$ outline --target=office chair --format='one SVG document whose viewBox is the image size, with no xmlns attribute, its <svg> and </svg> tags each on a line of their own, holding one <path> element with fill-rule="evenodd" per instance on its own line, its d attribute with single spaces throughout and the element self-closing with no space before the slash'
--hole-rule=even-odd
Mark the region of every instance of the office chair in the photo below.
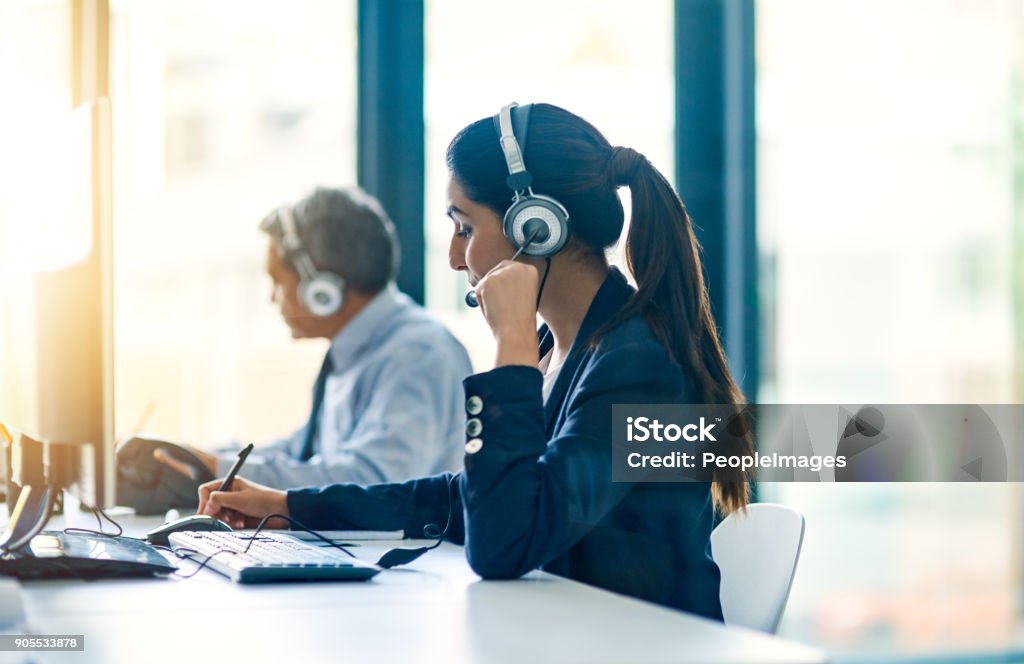
<svg viewBox="0 0 1024 664">
<path fill-rule="evenodd" d="M 712 556 L 721 571 L 720 597 L 725 624 L 737 625 L 771 633 L 776 631 L 787 601 L 802 545 L 805 521 L 802 514 L 786 506 L 768 503 L 758 503 L 747 506 L 745 514 L 741 512 L 732 514 L 722 521 L 711 533 Z"/>
</svg>

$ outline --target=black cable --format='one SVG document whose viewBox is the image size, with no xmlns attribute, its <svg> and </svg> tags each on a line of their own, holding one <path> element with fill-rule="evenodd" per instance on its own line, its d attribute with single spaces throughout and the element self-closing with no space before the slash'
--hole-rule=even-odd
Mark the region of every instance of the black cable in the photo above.
<svg viewBox="0 0 1024 664">
<path fill-rule="evenodd" d="M 271 518 L 278 517 L 286 520 L 293 528 L 297 526 L 299 530 L 308 532 L 329 545 L 342 551 L 352 558 L 358 558 L 353 553 L 343 546 L 323 536 L 319 533 L 289 516 L 281 514 L 275 513 L 263 517 L 252 534 L 249 538 L 250 542 L 241 553 L 247 553 L 257 535 L 265 528 L 266 524 Z"/>
<path fill-rule="evenodd" d="M 98 511 L 100 515 L 104 518 L 110 523 L 118 529 L 118 532 L 113 536 L 122 536 L 124 532 L 123 527 L 106 513 L 102 508 L 92 508 Z"/>
<path fill-rule="evenodd" d="M 64 534 L 85 534 L 101 536 L 111 538 L 115 538 L 123 536 L 124 531 L 122 526 L 115 521 L 100 508 L 86 506 L 92 512 L 97 520 L 99 530 L 94 530 L 83 528 L 71 527 L 62 529 Z M 117 533 L 110 533 L 103 531 L 103 517 L 117 529 Z"/>
<path fill-rule="evenodd" d="M 453 474 L 448 480 L 448 513 L 445 528 L 435 535 L 431 534 L 439 529 L 438 524 L 426 524 L 423 528 L 424 535 L 429 538 L 437 538 L 436 542 L 431 545 L 414 549 L 394 548 L 384 553 L 376 564 L 383 569 L 388 569 L 410 563 L 429 551 L 437 548 L 442 544 L 444 537 L 450 528 L 453 519 L 454 509 L 454 501 L 452 493 L 458 474 Z"/>
<path fill-rule="evenodd" d="M 535 305 L 535 309 L 539 310 L 539 306 L 544 288 L 548 277 L 551 266 L 551 257 L 549 256 L 545 258 L 546 265 L 545 270 L 540 283 Z"/>
<path fill-rule="evenodd" d="M 238 552 L 228 549 L 222 549 L 206 556 L 202 561 L 198 563 L 198 567 L 188 574 L 183 574 L 177 571 L 170 573 L 182 579 L 189 579 L 195 576 L 215 557 L 221 554 L 227 553 L 238 556 Z M 187 554 L 183 555 L 178 552 L 187 551 L 198 554 L 197 551 L 183 547 L 177 547 L 179 548 L 170 550 L 181 559 L 187 558 L 193 562 L 197 562 Z"/>
</svg>

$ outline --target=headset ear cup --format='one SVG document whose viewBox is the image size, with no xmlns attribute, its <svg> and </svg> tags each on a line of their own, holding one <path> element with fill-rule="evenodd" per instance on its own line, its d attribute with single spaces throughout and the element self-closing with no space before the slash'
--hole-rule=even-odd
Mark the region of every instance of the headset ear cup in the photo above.
<svg viewBox="0 0 1024 664">
<path fill-rule="evenodd" d="M 564 247 L 569 235 L 569 216 L 565 208 L 555 199 L 540 195 L 527 195 L 519 198 L 506 212 L 503 224 L 503 231 L 506 237 L 515 248 L 519 249 L 526 242 L 525 226 L 531 219 L 538 219 L 548 227 L 548 238 L 543 241 L 535 241 L 522 251 L 525 255 L 541 258 L 546 258 L 554 255 Z"/>
<path fill-rule="evenodd" d="M 343 294 L 345 281 L 336 275 L 326 272 L 318 272 L 314 278 L 301 283 L 299 289 L 302 300 L 308 310 L 316 316 L 325 317 L 332 315 L 342 308 L 344 300 Z"/>
</svg>

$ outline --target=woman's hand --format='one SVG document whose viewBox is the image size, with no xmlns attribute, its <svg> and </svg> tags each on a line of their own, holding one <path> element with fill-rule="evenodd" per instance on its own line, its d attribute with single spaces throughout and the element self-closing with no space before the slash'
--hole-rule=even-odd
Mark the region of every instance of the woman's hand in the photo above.
<svg viewBox="0 0 1024 664">
<path fill-rule="evenodd" d="M 286 492 L 267 487 L 236 477 L 229 491 L 219 491 L 222 479 L 214 480 L 200 485 L 198 514 L 207 514 L 223 521 L 233 528 L 255 528 L 263 518 L 270 514 L 289 515 Z M 268 521 L 265 527 L 274 529 L 289 528 L 289 523 L 283 519 L 275 518 Z"/>
<path fill-rule="evenodd" d="M 538 270 L 530 264 L 504 260 L 493 268 L 477 283 L 475 290 L 483 313 L 498 344 L 496 366 L 517 365 L 537 366 L 539 361 L 536 331 L 536 302 L 539 280 Z"/>
</svg>

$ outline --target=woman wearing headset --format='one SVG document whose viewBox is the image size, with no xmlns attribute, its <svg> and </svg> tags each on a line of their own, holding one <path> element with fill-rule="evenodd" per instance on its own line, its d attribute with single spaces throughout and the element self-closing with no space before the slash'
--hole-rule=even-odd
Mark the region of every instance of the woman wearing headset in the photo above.
<svg viewBox="0 0 1024 664">
<path fill-rule="evenodd" d="M 595 127 L 563 109 L 541 103 L 530 107 L 506 107 L 498 117 L 480 120 L 463 129 L 448 146 L 448 213 L 455 226 L 449 252 L 452 269 L 465 271 L 497 343 L 495 369 L 466 378 L 467 440 L 464 473 L 365 487 L 347 484 L 282 492 L 237 479 L 230 492 L 218 492 L 216 480 L 200 488 L 200 511 L 229 521 L 235 527 L 253 527 L 265 514 L 282 513 L 316 529 L 403 529 L 408 536 L 420 537 L 426 524 L 442 524 L 451 516 L 447 539 L 464 544 L 471 567 L 484 578 L 514 578 L 536 568 L 651 601 L 720 619 L 719 571 L 710 557 L 709 537 L 716 509 L 724 515 L 744 507 L 749 497 L 746 478 L 733 469 L 716 470 L 711 483 L 619 483 L 611 481 L 612 404 L 649 403 L 742 404 L 742 396 L 730 376 L 712 317 L 690 219 L 674 190 L 644 156 L 628 148 L 612 147 Z M 604 250 L 619 240 L 625 216 L 616 188 L 629 186 L 633 211 L 625 250 L 637 289 L 606 261 Z M 538 334 L 534 324 L 538 310 L 545 323 Z M 524 257 L 510 260 L 525 244 Z"/>
</svg>

